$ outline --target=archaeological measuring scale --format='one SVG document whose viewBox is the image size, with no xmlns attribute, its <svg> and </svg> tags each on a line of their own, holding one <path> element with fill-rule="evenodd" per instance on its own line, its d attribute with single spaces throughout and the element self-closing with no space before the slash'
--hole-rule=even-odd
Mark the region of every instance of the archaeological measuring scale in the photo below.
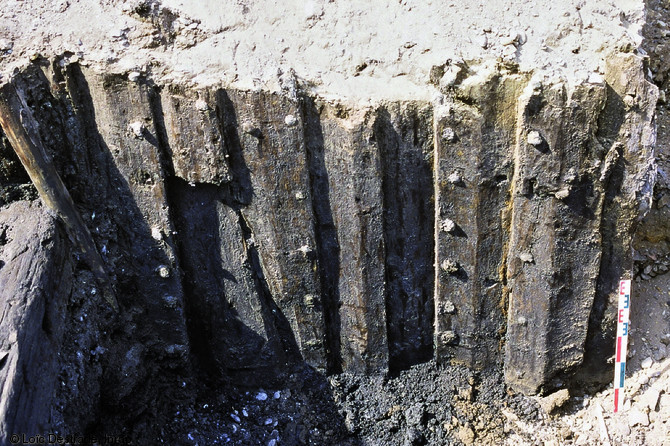
<svg viewBox="0 0 670 446">
<path fill-rule="evenodd" d="M 619 286 L 618 297 L 617 325 L 615 359 L 614 390 L 614 412 L 618 412 L 623 401 L 628 339 L 629 331 L 629 324 L 631 293 L 631 280 L 621 280 Z"/>
</svg>

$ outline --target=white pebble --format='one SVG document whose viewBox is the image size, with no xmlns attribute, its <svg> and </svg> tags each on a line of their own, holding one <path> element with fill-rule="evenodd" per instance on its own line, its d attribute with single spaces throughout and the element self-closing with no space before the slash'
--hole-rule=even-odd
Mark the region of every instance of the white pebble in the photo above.
<svg viewBox="0 0 670 446">
<path fill-rule="evenodd" d="M 235 414 L 232 414 L 230 415 L 233 420 L 238 423 L 242 422 L 241 421 L 239 417 Z M 234 429 L 236 430 L 235 427 Z"/>
<path fill-rule="evenodd" d="M 279 399 L 281 396 L 281 392 L 279 391 L 274 392 L 274 396 L 273 394 L 274 399 Z"/>
<path fill-rule="evenodd" d="M 266 393 L 264 392 L 260 392 L 254 397 L 259 401 L 263 401 L 267 400 L 268 397 Z"/>
<path fill-rule="evenodd" d="M 135 71 L 128 73 L 128 77 L 129 81 L 134 82 L 138 81 L 141 75 L 139 72 Z"/>
<path fill-rule="evenodd" d="M 450 142 L 454 142 L 456 139 L 456 135 L 453 129 L 449 127 L 447 127 L 443 130 L 442 135 L 442 137 L 445 141 Z"/>
<path fill-rule="evenodd" d="M 649 369 L 653 364 L 653 359 L 650 357 L 648 357 L 641 362 L 640 366 L 644 369 Z"/>
<path fill-rule="evenodd" d="M 269 425 L 273 423 L 273 422 L 272 418 L 267 418 L 264 423 L 265 425 Z"/>
<path fill-rule="evenodd" d="M 195 104 L 196 109 L 203 112 L 208 110 L 209 106 L 208 105 L 204 100 L 200 99 L 198 99 Z"/>
<path fill-rule="evenodd" d="M 456 172 L 454 172 L 447 177 L 447 181 L 451 184 L 458 184 L 462 182 L 462 177 Z"/>
<path fill-rule="evenodd" d="M 143 133 L 145 129 L 144 125 L 140 122 L 136 121 L 129 124 L 129 128 L 134 135 L 139 138 L 143 136 Z"/>
<path fill-rule="evenodd" d="M 539 146 L 543 141 L 542 137 L 538 131 L 532 131 L 528 133 L 527 138 L 527 143 L 534 146 Z"/>
<path fill-rule="evenodd" d="M 531 253 L 527 252 L 523 253 L 522 252 L 519 256 L 520 260 L 521 260 L 526 263 L 532 263 L 534 259 L 533 255 Z"/>
<path fill-rule="evenodd" d="M 158 273 L 161 278 L 166 278 L 170 277 L 170 271 L 168 267 L 164 265 L 160 265 L 157 269 Z"/>
<path fill-rule="evenodd" d="M 290 114 L 286 116 L 284 120 L 285 124 L 290 127 L 294 126 L 297 124 L 297 120 L 295 116 L 291 114 Z"/>
<path fill-rule="evenodd" d="M 157 241 L 160 241 L 162 238 L 162 234 L 160 228 L 159 228 L 155 226 L 153 228 L 152 226 L 151 232 L 152 238 Z"/>
<path fill-rule="evenodd" d="M 248 413 L 246 409 L 244 409 L 243 408 L 242 413 L 244 417 L 248 417 Z"/>
<path fill-rule="evenodd" d="M 450 274 L 452 274 L 458 271 L 459 269 L 458 263 L 454 261 L 449 259 L 445 259 L 441 264 L 440 266 L 442 270 Z"/>
<path fill-rule="evenodd" d="M 441 226 L 442 231 L 449 233 L 452 233 L 456 228 L 456 224 L 451 219 L 447 218 L 442 221 L 440 226 Z"/>
</svg>

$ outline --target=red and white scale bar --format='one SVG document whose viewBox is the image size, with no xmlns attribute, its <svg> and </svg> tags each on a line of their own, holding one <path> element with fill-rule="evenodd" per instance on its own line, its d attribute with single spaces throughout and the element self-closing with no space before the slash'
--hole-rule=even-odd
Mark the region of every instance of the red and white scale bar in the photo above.
<svg viewBox="0 0 670 446">
<path fill-rule="evenodd" d="M 619 285 L 618 298 L 617 328 L 616 345 L 616 354 L 614 382 L 614 412 L 618 411 L 623 400 L 623 392 L 625 376 L 625 370 L 627 350 L 627 344 L 629 328 L 630 301 L 631 289 L 631 280 L 621 280 Z"/>
</svg>

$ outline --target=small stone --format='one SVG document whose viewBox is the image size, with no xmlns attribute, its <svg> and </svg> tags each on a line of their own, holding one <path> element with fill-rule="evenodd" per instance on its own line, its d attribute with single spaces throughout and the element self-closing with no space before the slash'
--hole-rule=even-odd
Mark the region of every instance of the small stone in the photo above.
<svg viewBox="0 0 670 446">
<path fill-rule="evenodd" d="M 251 123 L 248 121 L 244 121 L 242 124 L 242 129 L 244 133 L 251 134 L 255 129 L 255 128 L 252 123 Z"/>
<path fill-rule="evenodd" d="M 448 127 L 447 127 L 443 130 L 442 134 L 442 138 L 447 142 L 451 143 L 455 141 L 456 139 L 456 134 L 452 128 Z"/>
<path fill-rule="evenodd" d="M 195 103 L 195 105 L 196 109 L 202 112 L 207 111 L 209 108 L 207 102 L 201 99 L 198 99 Z"/>
<path fill-rule="evenodd" d="M 636 408 L 630 411 L 629 416 L 629 425 L 632 427 L 639 425 L 644 426 L 649 426 L 649 419 L 648 415 L 644 412 Z"/>
<path fill-rule="evenodd" d="M 441 341 L 443 345 L 448 345 L 455 344 L 458 338 L 455 332 L 451 330 L 443 331 L 440 335 L 440 341 Z"/>
<path fill-rule="evenodd" d="M 440 313 L 443 314 L 453 314 L 455 311 L 455 306 L 452 301 L 448 300 L 447 300 L 440 303 Z"/>
<path fill-rule="evenodd" d="M 451 184 L 457 185 L 455 184 L 461 184 L 463 181 L 461 175 L 456 172 L 454 172 L 447 177 L 447 181 Z"/>
<path fill-rule="evenodd" d="M 157 271 L 160 277 L 163 278 L 169 278 L 170 276 L 170 271 L 168 267 L 164 265 L 160 265 L 157 269 Z"/>
<path fill-rule="evenodd" d="M 661 361 L 665 358 L 667 354 L 667 350 L 665 346 L 663 344 L 659 344 L 659 345 L 655 351 L 654 350 L 653 358 L 656 362 L 660 362 Z"/>
<path fill-rule="evenodd" d="M 141 75 L 140 73 L 136 71 L 133 71 L 129 73 L 128 76 L 129 81 L 133 82 L 137 82 L 140 79 Z"/>
<path fill-rule="evenodd" d="M 519 259 L 523 261 L 525 263 L 531 263 L 535 260 L 534 259 L 533 255 L 529 252 L 524 252 L 519 255 Z"/>
<path fill-rule="evenodd" d="M 145 126 L 140 122 L 139 121 L 135 121 L 128 125 L 130 131 L 138 138 L 142 137 L 145 130 Z"/>
<path fill-rule="evenodd" d="M 440 266 L 443 271 L 449 274 L 451 274 L 455 273 L 459 270 L 459 266 L 457 262 L 454 261 L 449 259 L 445 259 L 441 264 Z"/>
<path fill-rule="evenodd" d="M 453 233 L 454 232 L 456 228 L 456 224 L 451 220 L 452 219 L 446 218 L 441 222 L 440 226 L 442 231 L 449 233 Z"/>
<path fill-rule="evenodd" d="M 602 84 L 605 82 L 603 76 L 597 73 L 593 72 L 594 73 L 590 73 L 587 82 L 591 84 Z"/>
<path fill-rule="evenodd" d="M 297 193 L 296 191 L 295 198 L 298 200 L 304 200 L 306 198 L 304 192 L 302 191 L 298 191 Z"/>
<path fill-rule="evenodd" d="M 255 397 L 257 401 L 263 401 L 267 400 L 268 396 L 267 393 L 260 391 L 262 392 L 258 392 Z"/>
<path fill-rule="evenodd" d="M 291 114 L 290 114 L 285 117 L 284 122 L 287 126 L 292 127 L 296 125 L 298 121 L 297 120 L 295 116 Z"/>
<path fill-rule="evenodd" d="M 527 136 L 527 143 L 536 147 L 542 144 L 543 143 L 543 139 L 541 135 L 538 131 L 530 131 Z"/>
<path fill-rule="evenodd" d="M 160 241 L 162 238 L 162 233 L 159 227 L 154 226 L 154 227 L 151 228 L 151 234 L 153 239 L 157 241 Z"/>
<path fill-rule="evenodd" d="M 304 245 L 299 248 L 297 250 L 303 254 L 303 256 L 307 257 L 311 254 L 313 253 L 313 249 L 308 245 Z"/>
<path fill-rule="evenodd" d="M 517 320 L 517 324 L 520 325 L 525 326 L 527 323 L 527 319 L 523 316 L 519 316 Z"/>
<path fill-rule="evenodd" d="M 311 294 L 308 294 L 304 296 L 304 300 L 306 307 L 311 308 L 313 308 L 315 305 L 316 300 L 315 296 Z"/>
<path fill-rule="evenodd" d="M 623 97 L 623 101 L 626 106 L 630 108 L 634 107 L 636 103 L 636 100 L 634 96 L 630 94 L 628 94 Z"/>
<path fill-rule="evenodd" d="M 525 32 L 524 31 L 520 31 L 518 32 L 517 33 L 517 43 L 520 45 L 524 45 L 527 41 L 527 36 Z"/>
<path fill-rule="evenodd" d="M 651 411 L 656 411 L 660 396 L 660 391 L 653 386 L 647 390 L 638 400 L 639 405 Z"/>
<path fill-rule="evenodd" d="M 281 396 L 281 392 L 279 391 L 275 391 L 273 395 L 274 400 L 275 399 L 279 399 Z"/>
<path fill-rule="evenodd" d="M 555 197 L 560 200 L 563 200 L 569 196 L 569 190 L 568 188 L 564 188 L 555 193 Z"/>
<path fill-rule="evenodd" d="M 488 43 L 488 38 L 486 34 L 483 34 L 477 38 L 477 44 L 481 47 L 485 49 L 488 47 L 489 41 Z"/>
<path fill-rule="evenodd" d="M 543 398 L 539 398 L 539 403 L 543 410 L 548 414 L 552 413 L 556 409 L 562 407 L 570 399 L 570 395 L 568 389 L 562 389 Z"/>
<path fill-rule="evenodd" d="M 460 426 L 456 433 L 457 438 L 464 444 L 467 446 L 474 445 L 475 443 L 475 435 L 473 429 L 468 426 Z"/>
<path fill-rule="evenodd" d="M 235 422 L 240 423 L 241 421 L 241 420 L 238 415 L 234 414 L 230 414 L 231 417 Z"/>
<path fill-rule="evenodd" d="M 13 42 L 10 41 L 6 39 L 0 39 L 0 51 L 1 51 L 5 52 L 11 50 L 13 47 Z"/>
<path fill-rule="evenodd" d="M 502 37 L 500 43 L 504 46 L 513 45 L 517 43 L 518 36 L 515 32 L 511 32 L 507 35 Z"/>
<path fill-rule="evenodd" d="M 439 82 L 440 87 L 447 88 L 455 86 L 458 81 L 459 76 L 462 70 L 460 66 L 455 64 L 451 64 L 445 71 L 442 77 Z"/>
<path fill-rule="evenodd" d="M 654 361 L 653 360 L 651 357 L 648 357 L 642 361 L 640 365 L 642 369 L 648 369 L 652 366 Z"/>
</svg>

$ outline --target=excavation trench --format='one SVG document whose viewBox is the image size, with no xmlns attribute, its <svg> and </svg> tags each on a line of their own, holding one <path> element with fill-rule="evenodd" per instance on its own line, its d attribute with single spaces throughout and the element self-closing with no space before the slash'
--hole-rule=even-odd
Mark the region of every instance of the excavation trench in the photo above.
<svg viewBox="0 0 670 446">
<path fill-rule="evenodd" d="M 1 139 L 0 253 L 1 313 L 0 382 L 4 384 L 0 437 L 16 432 L 41 433 L 48 429 L 92 435 L 116 434 L 140 444 L 151 442 L 235 441 L 240 444 L 283 439 L 288 445 L 308 441 L 357 444 L 357 432 L 369 419 L 416 445 L 449 433 L 416 433 L 412 427 L 485 417 L 491 427 L 476 434 L 494 441 L 503 429 L 484 405 L 501 398 L 504 388 L 528 394 L 553 390 L 579 370 L 603 370 L 613 344 L 609 314 L 618 278 L 631 272 L 630 237 L 652 184 L 653 109 L 657 90 L 645 80 L 640 57 L 619 53 L 602 82 L 571 85 L 563 80 L 530 81 L 531 76 L 506 67 L 468 67 L 479 82 L 445 92 L 439 102 L 403 101 L 357 107 L 315 97 L 299 90 L 276 92 L 156 85 L 150 77 L 98 73 L 62 58 L 52 61 L 38 59 L 8 84 L 25 100 L 11 110 L 28 132 L 66 188 L 84 227 L 70 226 L 60 201 L 39 200 L 5 135 Z M 373 400 L 382 413 L 377 419 L 360 408 L 350 410 L 350 395 Z M 85 231 L 102 263 L 104 278 L 81 248 Z M 398 422 L 392 404 L 396 397 L 411 403 Z M 104 300 L 108 279 L 119 311 Z"/>
</svg>

